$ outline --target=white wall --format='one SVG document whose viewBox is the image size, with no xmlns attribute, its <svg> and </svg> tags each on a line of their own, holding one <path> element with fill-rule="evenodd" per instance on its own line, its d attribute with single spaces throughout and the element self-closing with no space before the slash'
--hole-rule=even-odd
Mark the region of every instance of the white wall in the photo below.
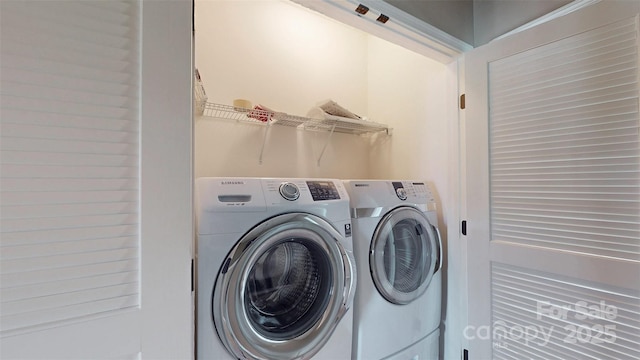
<svg viewBox="0 0 640 360">
<path fill-rule="evenodd" d="M 448 72 L 446 66 L 400 47 L 370 36 L 368 65 L 369 73 L 368 92 L 369 112 L 374 120 L 381 119 L 393 128 L 393 136 L 386 141 L 377 143 L 371 155 L 372 176 L 380 178 L 388 177 L 401 178 L 431 178 L 442 169 L 446 168 L 446 118 L 447 93 L 446 88 Z"/>
<path fill-rule="evenodd" d="M 332 99 L 358 114 L 366 114 L 366 35 L 334 21 L 318 16 L 299 6 L 288 2 L 267 0 L 246 2 L 216 1 L 200 1 L 196 3 L 196 65 L 202 76 L 209 101 L 231 105 L 237 97 L 293 115 L 305 116 L 311 107 L 326 99 Z M 329 134 L 299 130 L 278 126 L 271 127 L 265 146 L 263 163 L 258 162 L 266 127 L 202 118 L 195 122 L 195 176 L 288 176 L 311 177 L 367 177 L 367 158 L 370 139 L 334 133 L 318 167 L 317 162 Z"/>
<path fill-rule="evenodd" d="M 393 127 L 393 136 L 380 134 L 369 137 L 334 134 L 318 167 L 317 161 L 329 133 L 311 132 L 276 126 L 271 127 L 265 146 L 263 164 L 258 163 L 265 127 L 203 117 L 197 120 L 195 138 L 195 176 L 320 176 L 346 178 L 418 178 L 433 181 L 443 192 L 446 186 L 446 136 L 446 83 L 452 76 L 444 65 L 286 1 L 263 0 L 247 2 L 215 1 L 197 1 L 196 6 L 196 66 L 200 71 L 210 101 L 230 105 L 235 98 L 243 98 L 294 115 L 305 115 L 310 108 L 325 99 L 332 99 L 356 113 Z"/>
<path fill-rule="evenodd" d="M 456 109 L 456 74 L 447 66 L 375 37 L 370 37 L 368 43 L 368 67 L 369 71 L 368 90 L 369 113 L 373 120 L 381 119 L 393 128 L 393 136 L 374 141 L 370 154 L 370 178 L 423 179 L 431 183 L 435 187 L 440 205 L 439 214 L 441 225 L 446 225 L 443 215 L 448 203 L 449 184 L 448 173 L 449 159 L 448 142 L 450 119 L 455 119 Z"/>
<path fill-rule="evenodd" d="M 315 102 L 330 98 L 343 103 L 357 113 L 366 111 L 366 68 L 362 68 L 366 55 L 365 34 L 323 17 L 318 16 L 296 4 L 278 0 L 226 1 L 204 1 L 196 1 L 196 64 L 204 79 L 207 92 L 211 99 L 224 104 L 230 104 L 234 98 L 245 98 L 291 114 L 304 115 Z"/>
<path fill-rule="evenodd" d="M 365 115 L 367 110 L 366 34 L 355 30 L 289 2 L 268 0 L 264 1 L 196 1 L 196 66 L 200 71 L 210 102 L 230 105 L 238 97 L 293 115 L 305 116 L 312 107 L 323 100 L 332 99 L 355 113 Z M 329 134 L 275 126 L 271 128 L 265 147 L 263 163 L 258 163 L 265 128 L 260 126 L 202 118 L 195 122 L 195 176 L 288 176 L 311 177 L 368 177 L 368 145 L 371 139 L 335 133 L 318 167 L 317 162 Z"/>
</svg>

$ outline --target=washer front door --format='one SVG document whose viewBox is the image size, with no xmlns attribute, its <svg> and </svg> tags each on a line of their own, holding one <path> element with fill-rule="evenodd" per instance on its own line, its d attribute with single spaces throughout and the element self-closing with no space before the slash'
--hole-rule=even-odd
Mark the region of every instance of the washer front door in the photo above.
<svg viewBox="0 0 640 360">
<path fill-rule="evenodd" d="M 214 323 L 219 336 L 229 351 L 238 358 L 267 359 L 306 359 L 317 353 L 326 342 L 351 303 L 355 289 L 355 270 L 352 255 L 340 244 L 341 234 L 322 218 L 305 213 L 295 213 L 276 216 L 260 224 L 247 233 L 230 252 L 218 276 L 213 294 Z"/>
<path fill-rule="evenodd" d="M 426 290 L 436 269 L 436 263 L 439 254 L 438 245 L 438 234 L 422 212 L 414 208 L 405 206 L 393 209 L 382 218 L 375 231 L 371 242 L 370 253 L 370 269 L 374 283 L 380 294 L 389 302 L 402 305 L 409 303 L 423 294 Z"/>
</svg>

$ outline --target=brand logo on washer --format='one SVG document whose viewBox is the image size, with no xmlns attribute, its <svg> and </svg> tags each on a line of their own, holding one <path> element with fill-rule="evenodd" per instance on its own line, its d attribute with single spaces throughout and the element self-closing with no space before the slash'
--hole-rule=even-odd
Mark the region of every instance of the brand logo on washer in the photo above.
<svg viewBox="0 0 640 360">
<path fill-rule="evenodd" d="M 221 185 L 243 185 L 245 184 L 244 181 L 221 181 Z"/>
<path fill-rule="evenodd" d="M 355 187 L 369 187 L 369 184 L 361 184 L 357 183 L 356 182 Z"/>
</svg>

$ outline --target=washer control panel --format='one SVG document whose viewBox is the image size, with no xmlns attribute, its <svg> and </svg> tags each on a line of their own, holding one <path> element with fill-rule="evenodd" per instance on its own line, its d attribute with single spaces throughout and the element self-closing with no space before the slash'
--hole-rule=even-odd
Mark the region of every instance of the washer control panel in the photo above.
<svg viewBox="0 0 640 360">
<path fill-rule="evenodd" d="M 339 193 L 335 185 L 332 181 L 307 181 L 307 185 L 310 191 L 313 200 L 316 201 L 331 200 L 335 200 L 340 199 Z"/>
<path fill-rule="evenodd" d="M 263 178 L 262 181 L 264 192 L 264 200 L 268 206 L 280 204 L 304 204 L 348 201 L 348 195 L 343 185 L 339 180 L 331 179 L 311 179 L 289 178 Z"/>
</svg>

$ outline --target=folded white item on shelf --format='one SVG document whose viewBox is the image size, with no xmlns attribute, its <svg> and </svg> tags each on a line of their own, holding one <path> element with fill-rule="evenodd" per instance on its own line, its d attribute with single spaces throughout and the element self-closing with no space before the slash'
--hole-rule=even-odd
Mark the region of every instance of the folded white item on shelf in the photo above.
<svg viewBox="0 0 640 360">
<path fill-rule="evenodd" d="M 328 100 L 319 104 L 318 107 L 326 113 L 330 115 L 347 118 L 358 120 L 363 120 L 363 118 L 357 115 L 341 106 L 336 102 L 332 100 Z"/>
<path fill-rule="evenodd" d="M 315 106 L 309 110 L 306 116 L 309 119 L 322 122 L 334 123 L 337 121 L 343 124 L 353 124 L 355 125 L 365 123 L 372 123 L 366 118 L 355 119 L 339 116 L 331 115 L 329 114 L 319 107 Z"/>
<path fill-rule="evenodd" d="M 311 108 L 308 112 L 306 116 L 307 117 L 311 119 L 321 120 L 325 120 L 327 118 L 328 114 L 323 110 L 319 107 L 315 107 Z"/>
<path fill-rule="evenodd" d="M 200 74 L 197 68 L 194 71 L 194 93 L 196 109 L 196 115 L 203 115 L 206 104 L 208 100 Z"/>
</svg>

